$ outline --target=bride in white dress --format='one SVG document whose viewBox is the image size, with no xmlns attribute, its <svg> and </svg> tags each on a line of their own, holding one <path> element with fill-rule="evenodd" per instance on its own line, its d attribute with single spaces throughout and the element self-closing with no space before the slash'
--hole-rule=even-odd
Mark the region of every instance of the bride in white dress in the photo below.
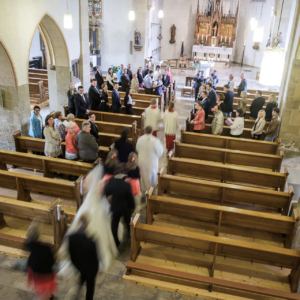
<svg viewBox="0 0 300 300">
<path fill-rule="evenodd" d="M 84 182 L 84 190 L 88 191 L 85 199 L 82 205 L 79 209 L 68 231 L 59 251 L 58 255 L 60 262 L 60 270 L 59 275 L 69 278 L 77 271 L 71 262 L 69 254 L 69 249 L 68 236 L 77 232 L 80 227 L 79 220 L 81 215 L 84 214 L 88 216 L 90 222 L 86 231 L 86 235 L 93 238 L 96 244 L 98 253 L 99 263 L 99 270 L 102 271 L 106 270 L 109 266 L 113 258 L 117 256 L 118 252 L 111 230 L 110 206 L 103 192 L 103 184 L 102 180 L 103 174 L 103 166 L 98 165 L 89 173 Z"/>
</svg>

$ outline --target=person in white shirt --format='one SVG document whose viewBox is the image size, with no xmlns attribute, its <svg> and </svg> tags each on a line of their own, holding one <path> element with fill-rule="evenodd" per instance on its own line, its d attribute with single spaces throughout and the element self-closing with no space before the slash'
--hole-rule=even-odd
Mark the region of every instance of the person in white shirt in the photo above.
<svg viewBox="0 0 300 300">
<path fill-rule="evenodd" d="M 161 75 L 161 71 L 160 70 L 161 68 L 158 64 L 156 67 L 156 71 L 155 71 L 153 76 L 153 80 L 156 81 L 158 80 L 159 75 Z"/>
<path fill-rule="evenodd" d="M 233 122 L 231 126 L 230 127 L 231 131 L 230 132 L 230 136 L 233 137 L 239 137 L 242 135 L 244 128 L 244 123 L 243 110 L 239 108 L 236 111 L 236 117 Z"/>
<path fill-rule="evenodd" d="M 145 129 L 145 134 L 140 137 L 137 142 L 136 149 L 138 156 L 138 165 L 140 169 L 141 181 L 140 179 L 141 185 L 141 190 L 144 197 L 146 191 L 151 187 L 155 187 L 157 180 L 158 166 L 159 160 L 163 154 L 163 147 L 159 139 L 152 135 L 152 127 L 148 125 Z"/>
<path fill-rule="evenodd" d="M 156 137 L 157 137 L 158 124 L 161 119 L 161 115 L 160 111 L 157 107 L 157 100 L 158 99 L 155 98 L 151 99 L 151 106 L 145 109 L 145 127 L 150 126 L 152 127 L 152 135 Z"/>
<path fill-rule="evenodd" d="M 228 86 L 229 84 L 229 90 L 233 91 L 234 93 L 234 78 L 233 74 L 230 74 L 229 77 Z"/>
<path fill-rule="evenodd" d="M 174 110 L 174 102 L 170 102 L 168 111 L 166 110 L 164 118 L 164 127 L 166 139 L 166 147 L 168 151 L 172 150 L 174 147 L 174 141 L 176 138 L 176 132 L 179 127 L 178 113 Z"/>
</svg>

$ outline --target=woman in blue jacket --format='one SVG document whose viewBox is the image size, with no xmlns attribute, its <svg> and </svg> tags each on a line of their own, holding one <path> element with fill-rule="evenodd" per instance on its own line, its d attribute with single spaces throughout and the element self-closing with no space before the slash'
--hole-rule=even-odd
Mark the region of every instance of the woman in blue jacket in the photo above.
<svg viewBox="0 0 300 300">
<path fill-rule="evenodd" d="M 43 122 L 42 117 L 40 114 L 40 107 L 36 105 L 33 110 L 31 115 L 30 120 L 29 136 L 33 137 L 34 138 L 43 138 L 42 131 L 43 133 Z"/>
</svg>

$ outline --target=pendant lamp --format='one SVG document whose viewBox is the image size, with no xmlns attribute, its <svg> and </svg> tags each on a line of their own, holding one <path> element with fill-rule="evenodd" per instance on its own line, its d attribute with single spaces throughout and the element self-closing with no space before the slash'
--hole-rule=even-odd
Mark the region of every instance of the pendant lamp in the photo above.
<svg viewBox="0 0 300 300">
<path fill-rule="evenodd" d="M 73 28 L 73 24 L 72 15 L 70 14 L 68 14 L 68 0 L 67 1 L 67 14 L 64 14 L 64 28 L 67 29 L 71 29 Z"/>
<path fill-rule="evenodd" d="M 129 19 L 130 21 L 134 21 L 135 19 L 135 11 L 129 11 Z"/>
</svg>

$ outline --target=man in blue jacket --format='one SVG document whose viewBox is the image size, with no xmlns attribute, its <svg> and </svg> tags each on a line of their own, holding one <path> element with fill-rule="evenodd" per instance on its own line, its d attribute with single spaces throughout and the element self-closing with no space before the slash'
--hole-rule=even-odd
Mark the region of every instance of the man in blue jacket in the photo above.
<svg viewBox="0 0 300 300">
<path fill-rule="evenodd" d="M 241 93 L 242 91 L 246 91 L 247 93 L 247 78 L 246 80 L 245 76 L 243 72 L 241 75 L 241 82 L 239 86 L 238 87 L 238 96 L 241 97 Z"/>
<path fill-rule="evenodd" d="M 114 88 L 112 92 L 112 109 L 114 113 L 120 113 L 120 110 L 122 106 L 119 93 L 118 90 L 118 83 L 115 83 L 114 86 Z"/>
<path fill-rule="evenodd" d="M 234 92 L 230 90 L 230 86 L 227 84 L 224 85 L 225 97 L 224 101 L 223 116 L 226 117 L 230 117 L 232 116 L 233 108 L 234 96 Z"/>
</svg>

